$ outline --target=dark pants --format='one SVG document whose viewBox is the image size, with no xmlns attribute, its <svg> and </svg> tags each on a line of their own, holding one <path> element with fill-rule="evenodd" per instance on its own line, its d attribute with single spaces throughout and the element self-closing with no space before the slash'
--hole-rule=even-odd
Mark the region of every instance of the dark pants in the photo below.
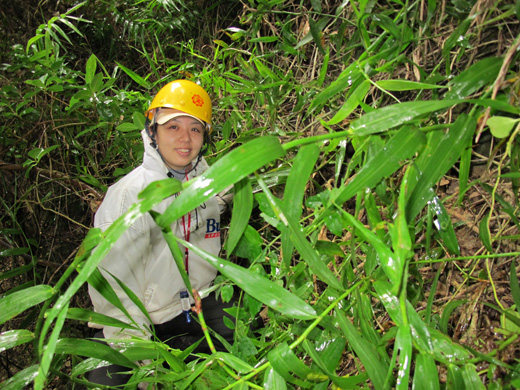
<svg viewBox="0 0 520 390">
<path fill-rule="evenodd" d="M 158 339 L 162 341 L 172 348 L 181 350 L 185 350 L 191 345 L 205 336 L 200 325 L 196 320 L 197 316 L 193 313 L 191 322 L 187 323 L 184 313 L 182 314 L 163 324 L 154 325 L 155 333 Z M 226 303 L 216 299 L 213 293 L 202 300 L 203 315 L 207 326 L 225 339 L 228 343 L 232 344 L 234 331 L 226 326 L 223 321 L 224 315 L 233 320 L 233 318 L 223 310 L 233 306 L 234 301 Z M 91 382 L 99 384 L 112 386 L 125 385 L 131 376 L 127 374 L 117 374 L 130 370 L 126 367 L 116 365 L 104 366 L 89 372 L 86 378 Z M 194 353 L 210 353 L 209 347 L 205 339 L 194 349 Z M 225 351 L 225 347 L 216 339 L 212 338 L 216 349 L 219 351 Z M 99 332 L 93 337 L 98 338 L 103 338 L 103 333 Z"/>
</svg>

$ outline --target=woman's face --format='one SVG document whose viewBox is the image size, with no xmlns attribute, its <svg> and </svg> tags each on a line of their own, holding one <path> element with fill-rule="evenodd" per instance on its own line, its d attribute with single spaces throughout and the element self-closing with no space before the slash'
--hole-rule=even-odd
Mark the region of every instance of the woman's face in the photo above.
<svg viewBox="0 0 520 390">
<path fill-rule="evenodd" d="M 170 167 L 178 171 L 184 172 L 199 153 L 202 147 L 204 140 L 204 127 L 200 121 L 188 116 L 178 116 L 161 125 L 157 125 L 157 134 L 155 136 L 159 151 L 167 164 Z M 176 110 L 170 110 L 172 111 L 183 112 Z"/>
</svg>

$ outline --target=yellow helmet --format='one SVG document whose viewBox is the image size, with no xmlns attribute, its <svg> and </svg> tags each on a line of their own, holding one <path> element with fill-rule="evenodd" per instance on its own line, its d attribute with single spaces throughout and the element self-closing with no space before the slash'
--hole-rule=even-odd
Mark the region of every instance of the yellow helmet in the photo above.
<svg viewBox="0 0 520 390">
<path fill-rule="evenodd" d="M 205 122 L 210 132 L 211 132 L 212 103 L 208 94 L 200 85 L 188 80 L 176 80 L 167 84 L 159 90 L 145 114 L 149 120 L 153 120 L 154 115 L 157 108 L 170 108 L 179 110 L 197 118 Z"/>
</svg>

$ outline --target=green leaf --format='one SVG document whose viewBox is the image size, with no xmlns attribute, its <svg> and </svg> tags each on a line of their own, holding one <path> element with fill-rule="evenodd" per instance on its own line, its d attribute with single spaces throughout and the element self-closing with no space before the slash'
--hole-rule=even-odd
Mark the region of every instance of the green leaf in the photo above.
<svg viewBox="0 0 520 390">
<path fill-rule="evenodd" d="M 179 239 L 179 242 L 198 255 L 214 267 L 222 274 L 234 282 L 239 287 L 254 298 L 275 310 L 290 317 L 298 319 L 307 320 L 317 317 L 314 309 L 304 301 L 275 283 L 260 275 L 237 265 L 208 253 L 188 242 Z"/>
<path fill-rule="evenodd" d="M 363 100 L 369 91 L 371 86 L 370 80 L 363 80 L 348 97 L 343 105 L 333 117 L 333 118 L 326 122 L 327 125 L 333 125 L 338 123 L 342 121 L 350 115 L 359 105 Z"/>
<path fill-rule="evenodd" d="M 385 90 L 394 91 L 405 91 L 414 90 L 431 89 L 435 89 L 446 88 L 446 87 L 433 84 L 424 83 L 405 80 L 381 80 L 376 82 L 376 85 Z"/>
<path fill-rule="evenodd" d="M 445 99 L 462 99 L 476 92 L 486 85 L 493 83 L 497 77 L 503 62 L 503 58 L 493 57 L 488 57 L 470 66 L 460 74 L 452 79 L 448 84 L 451 90 L 445 94 Z"/>
<path fill-rule="evenodd" d="M 46 338 L 46 335 L 50 324 L 49 322 L 45 323 L 41 333 L 39 343 L 41 356 L 39 370 L 34 382 L 34 390 L 43 390 L 48 379 L 50 367 L 54 357 L 56 345 L 60 333 L 65 321 L 69 303 L 67 303 L 57 317 L 55 325 L 51 333 L 50 337 Z M 42 349 L 42 345 L 46 340 L 46 344 Z"/>
<path fill-rule="evenodd" d="M 82 356 L 93 357 L 98 359 L 107 361 L 113 364 L 116 364 L 131 368 L 135 368 L 138 366 L 132 361 L 120 352 L 106 344 L 83 339 L 69 338 L 63 338 L 58 340 L 57 339 L 55 353 L 58 354 L 69 354 L 77 356 Z"/>
<path fill-rule="evenodd" d="M 412 390 L 440 390 L 439 376 L 435 361 L 429 354 L 421 353 L 416 356 L 415 363 L 415 370 L 414 374 Z"/>
<path fill-rule="evenodd" d="M 359 192 L 368 188 L 374 188 L 384 177 L 389 177 L 398 169 L 402 166 L 405 160 L 411 157 L 425 144 L 426 138 L 421 132 L 414 128 L 403 126 L 386 144 L 383 148 L 378 151 L 373 157 L 369 159 L 346 186 L 342 187 L 340 193 L 335 200 L 338 205 L 342 205 L 348 200 Z"/>
<path fill-rule="evenodd" d="M 26 368 L 18 372 L 13 376 L 4 382 L 0 383 L 2 390 L 18 390 L 22 389 L 27 388 L 38 374 L 38 370 L 39 366 L 38 365 L 34 365 Z"/>
<path fill-rule="evenodd" d="M 396 377 L 396 389 L 409 389 L 409 378 L 412 359 L 412 340 L 410 326 L 406 324 L 398 327 L 397 335 L 395 345 L 397 352 L 398 371 Z"/>
<path fill-rule="evenodd" d="M 122 123 L 116 127 L 116 130 L 123 132 L 139 131 L 142 128 L 138 128 L 134 123 Z"/>
<path fill-rule="evenodd" d="M 477 371 L 477 369 L 474 364 L 469 363 L 462 366 L 462 376 L 466 389 L 477 390 L 485 390 L 486 388 L 482 382 Z"/>
<path fill-rule="evenodd" d="M 118 62 L 116 62 L 121 69 L 133 80 L 140 86 L 146 89 L 148 91 L 151 87 L 150 83 L 136 73 L 131 70 Z"/>
<path fill-rule="evenodd" d="M 440 200 L 436 194 L 429 203 L 429 207 L 430 207 L 437 218 L 434 222 L 434 224 L 438 231 L 442 241 L 450 253 L 459 256 L 460 254 L 460 249 L 456 235 L 452 224 L 451 219 L 445 208 L 443 204 Z"/>
<path fill-rule="evenodd" d="M 251 184 L 248 178 L 247 177 L 234 184 L 234 190 L 233 209 L 230 224 L 228 238 L 226 242 L 226 250 L 230 253 L 232 253 L 239 241 L 247 226 L 253 207 L 253 193 Z"/>
<path fill-rule="evenodd" d="M 492 253 L 493 253 L 493 250 L 490 230 L 489 227 L 489 220 L 491 212 L 490 212 L 483 217 L 479 224 L 479 234 L 482 242 L 486 248 L 486 250 Z"/>
<path fill-rule="evenodd" d="M 286 382 L 284 378 L 276 371 L 271 367 L 266 370 L 264 375 L 263 386 L 264 390 L 286 390 L 287 388 Z"/>
<path fill-rule="evenodd" d="M 321 357 L 307 339 L 302 344 L 312 360 L 313 364 L 317 365 L 338 388 L 347 390 L 348 389 L 359 389 L 359 384 L 367 380 L 367 375 L 363 374 L 354 376 L 340 377 L 330 371 L 334 369 L 338 362 L 335 362 L 334 367 L 327 367 L 323 359 L 327 358 L 328 354 L 327 348 L 334 346 L 340 342 L 341 348 L 343 350 L 345 346 L 345 340 L 341 338 L 328 343 L 326 349 L 322 351 Z M 319 348 L 322 349 L 324 345 L 320 345 Z"/>
<path fill-rule="evenodd" d="M 359 358 L 372 383 L 376 390 L 384 390 L 384 379 L 389 366 L 383 361 L 372 343 L 363 338 L 349 320 L 345 318 L 343 313 L 339 311 L 336 311 L 336 319 L 350 346 Z"/>
<path fill-rule="evenodd" d="M 52 297 L 55 291 L 51 286 L 45 285 L 39 285 L 31 287 L 12 293 L 0 299 L 0 324 L 2 324 L 28 309 Z"/>
<path fill-rule="evenodd" d="M 257 138 L 235 149 L 214 163 L 206 172 L 194 179 L 186 183 L 187 187 L 180 194 L 157 220 L 159 226 L 167 226 L 196 207 L 225 189 L 238 182 L 248 175 L 272 161 L 285 155 L 285 152 L 276 137 L 267 136 Z"/>
<path fill-rule="evenodd" d="M 406 102 L 383 107 L 375 110 L 364 115 L 360 118 L 352 122 L 350 129 L 351 134 L 359 137 L 382 132 L 409 122 L 423 115 L 451 107 L 461 102 L 461 100 L 432 100 L 428 101 Z"/>
<path fill-rule="evenodd" d="M 34 334 L 28 330 L 22 329 L 17 330 L 10 330 L 0 333 L 0 353 L 6 350 L 25 343 L 32 341 L 34 338 Z"/>
<path fill-rule="evenodd" d="M 432 198 L 431 188 L 435 186 L 446 172 L 451 169 L 460 156 L 462 152 L 470 143 L 476 127 L 476 121 L 473 117 L 469 117 L 462 113 L 451 127 L 447 135 L 433 145 L 429 144 L 416 161 L 419 177 L 409 197 L 407 204 L 407 217 L 409 221 L 413 221 L 422 209 Z"/>
<path fill-rule="evenodd" d="M 313 385 L 306 380 L 313 374 L 313 371 L 300 360 L 289 347 L 286 343 L 280 343 L 273 350 L 268 353 L 268 359 L 272 366 L 285 380 L 303 388 L 307 388 Z M 322 381 L 328 378 L 323 375 Z"/>
<path fill-rule="evenodd" d="M 302 147 L 294 159 L 286 184 L 283 199 L 284 210 L 287 212 L 287 218 L 295 220 L 299 220 L 302 214 L 303 208 L 302 204 L 306 186 L 311 174 L 314 172 L 314 167 L 319 156 L 320 152 L 319 147 L 315 144 L 310 144 Z M 283 264 L 288 265 L 293 252 L 294 246 L 288 235 L 282 235 L 281 241 L 282 247 Z"/>
<path fill-rule="evenodd" d="M 321 29 L 323 29 L 323 27 L 319 27 L 317 23 L 311 18 L 308 19 L 309 25 L 309 29 L 313 39 L 321 54 L 325 56 L 325 50 L 322 43 L 321 38 L 322 33 Z"/>
<path fill-rule="evenodd" d="M 240 239 L 235 248 L 234 253 L 237 256 L 248 259 L 252 261 L 257 260 L 261 256 L 263 251 L 262 247 L 263 243 L 263 239 L 256 229 L 249 225 L 247 225 Z M 248 219 L 245 221 L 248 222 Z"/>
<path fill-rule="evenodd" d="M 95 324 L 111 326 L 121 328 L 138 329 L 127 323 L 113 318 L 90 310 L 79 308 L 69 308 L 67 315 L 66 314 L 67 319 L 77 320 L 87 322 L 91 322 Z"/>
<path fill-rule="evenodd" d="M 487 123 L 493 136 L 497 138 L 505 138 L 509 136 L 512 131 L 515 124 L 519 122 L 520 119 L 515 119 L 507 117 L 499 116 L 493 116 L 488 119 Z"/>
<path fill-rule="evenodd" d="M 86 86 L 91 84 L 95 74 L 97 65 L 97 57 L 93 54 L 91 54 L 91 55 L 87 61 L 86 67 L 85 78 L 85 82 Z"/>
</svg>

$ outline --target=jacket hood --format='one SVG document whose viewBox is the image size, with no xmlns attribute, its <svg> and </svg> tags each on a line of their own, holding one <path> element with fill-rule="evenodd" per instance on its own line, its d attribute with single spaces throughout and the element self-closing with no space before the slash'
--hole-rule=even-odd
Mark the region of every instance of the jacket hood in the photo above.
<svg viewBox="0 0 520 390">
<path fill-rule="evenodd" d="M 141 133 L 144 145 L 143 166 L 147 169 L 161 173 L 167 176 L 169 171 L 157 150 L 152 146 L 153 141 L 144 129 Z M 208 165 L 203 156 L 194 169 L 187 175 L 190 179 L 201 174 L 203 172 L 208 169 Z M 192 161 L 192 165 L 195 165 L 197 162 L 197 158 Z"/>
</svg>

